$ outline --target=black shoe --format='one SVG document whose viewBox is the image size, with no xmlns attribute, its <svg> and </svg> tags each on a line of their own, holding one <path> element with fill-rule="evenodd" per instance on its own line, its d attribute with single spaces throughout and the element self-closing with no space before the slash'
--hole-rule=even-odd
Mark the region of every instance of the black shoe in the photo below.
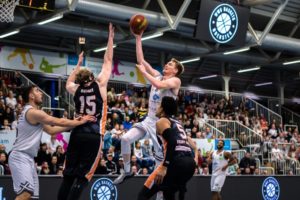
<svg viewBox="0 0 300 200">
<path fill-rule="evenodd" d="M 122 173 L 113 181 L 113 185 L 114 183 L 116 185 L 121 183 L 126 179 L 133 177 L 135 175 L 131 172 L 125 172 L 127 173 Z"/>
</svg>

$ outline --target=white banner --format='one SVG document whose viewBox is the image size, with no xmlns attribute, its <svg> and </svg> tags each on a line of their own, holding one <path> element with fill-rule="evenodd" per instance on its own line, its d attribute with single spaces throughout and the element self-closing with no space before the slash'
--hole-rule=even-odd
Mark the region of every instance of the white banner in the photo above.
<svg viewBox="0 0 300 200">
<path fill-rule="evenodd" d="M 6 152 L 9 152 L 12 148 L 16 138 L 16 131 L 14 130 L 11 131 L 3 130 L 1 131 L 0 132 L 0 144 L 3 144 L 6 148 Z"/>
<path fill-rule="evenodd" d="M 68 55 L 63 53 L 53 52 L 49 52 L 36 50 L 32 50 L 27 48 L 18 48 L 14 47 L 2 46 L 0 50 L 0 67 L 3 68 L 13 69 L 25 71 L 30 71 L 44 73 L 56 74 L 65 75 L 69 75 L 72 71 L 76 65 L 78 60 L 78 56 L 73 54 Z M 131 63 L 115 59 L 113 63 L 111 76 L 110 80 L 124 81 L 134 83 L 147 84 L 146 80 L 135 66 L 135 63 Z M 97 58 L 86 57 L 83 62 L 83 66 L 90 68 L 96 77 L 100 73 L 103 63 L 103 59 Z"/>
<path fill-rule="evenodd" d="M 0 131 L 0 144 L 3 144 L 6 148 L 6 152 L 10 152 L 12 148 L 16 138 L 16 130 L 9 131 L 3 130 L 4 131 Z M 63 133 L 59 133 L 56 135 L 56 139 L 63 147 L 65 151 L 67 148 L 70 136 L 70 132 L 61 132 Z M 41 143 L 49 143 L 50 141 L 50 135 L 44 132 L 43 133 L 41 140 Z"/>
</svg>

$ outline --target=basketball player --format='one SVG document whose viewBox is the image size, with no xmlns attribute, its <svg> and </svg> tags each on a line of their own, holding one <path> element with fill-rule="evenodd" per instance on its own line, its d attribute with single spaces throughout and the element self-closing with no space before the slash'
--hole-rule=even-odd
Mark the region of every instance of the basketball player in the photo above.
<svg viewBox="0 0 300 200">
<path fill-rule="evenodd" d="M 109 32 L 107 45 L 107 49 L 105 53 L 103 62 L 102 69 L 98 76 L 94 78 L 93 73 L 85 68 L 81 69 L 80 66 L 83 60 L 83 53 L 80 54 L 77 66 L 68 79 L 66 85 L 67 90 L 74 96 L 76 115 L 85 115 L 87 114 L 95 116 L 98 120 L 94 123 L 88 123 L 82 126 L 77 127 L 72 130 L 69 145 L 66 154 L 66 162 L 63 181 L 58 194 L 58 200 L 78 200 L 83 190 L 91 179 L 99 163 L 101 151 L 101 141 L 105 131 L 107 111 L 107 86 L 112 70 L 113 47 L 114 31 L 114 27 L 109 23 Z"/>
<path fill-rule="evenodd" d="M 89 121 L 93 121 L 95 118 L 91 116 L 84 116 L 79 120 L 70 120 L 61 118 L 61 119 L 50 116 L 43 111 L 39 110 L 39 106 L 42 102 L 42 94 L 36 86 L 31 86 L 23 89 L 23 99 L 26 104 L 20 116 L 17 127 L 17 136 L 9 157 L 9 165 L 12 175 L 14 190 L 17 195 L 16 200 L 20 200 L 39 199 L 39 185 L 36 167 L 35 166 L 34 158 L 37 154 L 40 144 L 43 130 L 51 135 L 55 135 L 56 133 L 68 130 L 76 126 L 81 125 Z"/>
<path fill-rule="evenodd" d="M 121 173 L 118 178 L 114 180 L 114 184 L 118 184 L 122 182 L 125 178 L 130 177 L 133 175 L 130 171 L 130 164 L 131 144 L 136 141 L 146 136 L 151 138 L 153 143 L 155 153 L 154 157 L 155 157 L 157 166 L 164 159 L 161 145 L 158 143 L 156 135 L 155 124 L 158 119 L 156 116 L 156 109 L 160 104 L 161 100 L 164 96 L 168 96 L 172 97 L 176 99 L 178 93 L 181 85 L 181 82 L 178 76 L 183 73 L 184 69 L 183 65 L 175 59 L 171 59 L 164 67 L 162 76 L 157 70 L 152 68 L 150 64 L 144 60 L 141 38 L 142 38 L 142 34 L 140 35 L 135 35 L 136 39 L 136 46 L 137 60 L 139 64 L 139 69 L 143 75 L 145 77 L 149 80 L 152 85 L 150 94 L 149 98 L 148 113 L 147 117 L 142 122 L 138 123 L 131 128 L 126 134 L 122 136 L 121 141 L 121 153 L 124 160 L 124 169 L 125 173 Z"/>
<path fill-rule="evenodd" d="M 161 105 L 157 111 L 157 115 L 161 118 L 156 123 L 157 136 L 163 141 L 165 154 L 165 158 L 162 164 L 157 167 L 154 172 L 150 175 L 145 183 L 143 188 L 139 194 L 138 200 L 145 200 L 150 199 L 153 195 L 159 191 L 163 191 L 163 195 L 166 200 L 175 200 L 175 192 L 179 191 L 179 199 L 184 200 L 184 194 L 186 191 L 186 183 L 193 175 L 195 170 L 196 164 L 192 154 L 192 150 L 186 134 L 182 126 L 174 117 L 177 113 L 177 105 L 175 100 L 171 97 L 164 96 L 162 100 Z M 195 159 L 197 159 L 197 146 L 191 143 L 194 149 L 196 155 Z"/>
<path fill-rule="evenodd" d="M 224 142 L 223 140 L 219 140 L 217 146 L 218 150 L 214 151 L 210 154 L 208 158 L 208 162 L 212 162 L 212 171 L 211 182 L 212 200 L 221 200 L 221 196 L 220 193 L 225 181 L 228 166 L 232 165 L 236 162 L 235 161 L 230 153 L 223 150 L 224 146 Z"/>
</svg>

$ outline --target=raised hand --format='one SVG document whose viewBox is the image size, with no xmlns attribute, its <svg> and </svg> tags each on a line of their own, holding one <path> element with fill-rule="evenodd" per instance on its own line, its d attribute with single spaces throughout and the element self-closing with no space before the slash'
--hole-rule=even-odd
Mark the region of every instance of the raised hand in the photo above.
<svg viewBox="0 0 300 200">
<path fill-rule="evenodd" d="M 114 36 L 114 32 L 115 28 L 112 23 L 109 23 L 109 38 L 112 38 L 113 40 Z"/>
</svg>

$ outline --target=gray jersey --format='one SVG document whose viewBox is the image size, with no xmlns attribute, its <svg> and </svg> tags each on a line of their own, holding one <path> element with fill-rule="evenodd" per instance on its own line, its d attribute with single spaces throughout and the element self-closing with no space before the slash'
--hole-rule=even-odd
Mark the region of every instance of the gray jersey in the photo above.
<svg viewBox="0 0 300 200">
<path fill-rule="evenodd" d="M 43 125 L 41 124 L 33 125 L 28 122 L 26 118 L 26 114 L 28 110 L 34 108 L 30 105 L 26 105 L 23 110 L 19 118 L 19 119 L 17 127 L 17 136 L 12 150 L 22 152 L 27 154 L 32 157 L 36 157 L 39 148 L 42 135 L 43 131 Z"/>
<path fill-rule="evenodd" d="M 161 101 L 164 96 L 169 96 L 174 98 L 175 100 L 177 96 L 177 95 L 173 93 L 172 89 L 158 89 L 152 85 L 149 97 L 149 103 L 148 116 L 154 118 L 156 118 L 156 111 L 157 109 L 160 105 Z M 156 78 L 162 81 L 162 76 L 160 76 Z"/>
</svg>

